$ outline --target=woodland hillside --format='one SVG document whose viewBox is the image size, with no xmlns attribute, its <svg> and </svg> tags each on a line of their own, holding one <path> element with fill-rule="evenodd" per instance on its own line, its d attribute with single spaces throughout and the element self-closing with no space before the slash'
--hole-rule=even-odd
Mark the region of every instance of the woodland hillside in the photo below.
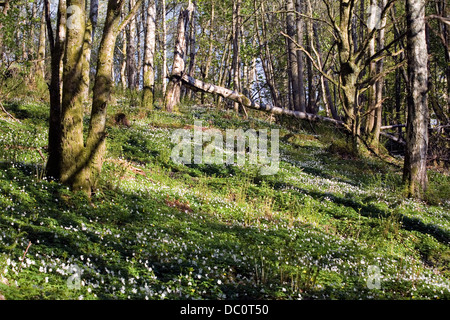
<svg viewBox="0 0 450 320">
<path fill-rule="evenodd" d="M 450 7 L 447 1 L 435 0 L 223 0 L 0 0 L 0 300 L 71 299 L 191 300 L 396 299 L 450 299 L 450 84 Z"/>
</svg>

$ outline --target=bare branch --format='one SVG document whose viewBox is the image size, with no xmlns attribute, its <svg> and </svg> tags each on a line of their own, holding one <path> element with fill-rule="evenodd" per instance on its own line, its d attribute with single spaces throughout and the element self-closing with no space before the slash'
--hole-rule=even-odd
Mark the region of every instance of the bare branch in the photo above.
<svg viewBox="0 0 450 320">
<path fill-rule="evenodd" d="M 336 86 L 338 86 L 337 82 L 329 75 L 323 71 L 322 66 L 319 66 L 317 63 L 308 51 L 294 39 L 288 35 L 283 32 L 280 32 L 283 36 L 291 40 L 296 45 L 299 50 L 305 53 L 312 63 L 315 69 L 317 69 L 321 74 L 323 76 L 326 78 Z M 317 52 L 314 53 L 317 55 Z"/>
<path fill-rule="evenodd" d="M 138 0 L 137 2 L 124 19 L 121 23 L 118 28 L 118 32 L 120 33 L 135 17 L 135 16 L 141 8 L 144 2 L 144 0 Z"/>
</svg>

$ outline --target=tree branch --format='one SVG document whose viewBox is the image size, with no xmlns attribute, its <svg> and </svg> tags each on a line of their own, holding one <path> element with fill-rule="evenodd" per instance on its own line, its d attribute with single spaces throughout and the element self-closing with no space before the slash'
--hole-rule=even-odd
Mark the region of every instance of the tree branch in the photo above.
<svg viewBox="0 0 450 320">
<path fill-rule="evenodd" d="M 120 24 L 118 28 L 118 33 L 122 32 L 125 27 L 133 20 L 135 16 L 138 12 L 142 6 L 144 2 L 144 0 L 138 0 L 137 2 L 124 19 Z"/>
</svg>

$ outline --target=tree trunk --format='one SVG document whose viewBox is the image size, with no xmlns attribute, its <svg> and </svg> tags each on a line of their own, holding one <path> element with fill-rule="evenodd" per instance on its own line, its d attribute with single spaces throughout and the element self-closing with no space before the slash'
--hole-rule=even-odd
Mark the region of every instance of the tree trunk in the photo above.
<svg viewBox="0 0 450 320">
<path fill-rule="evenodd" d="M 208 52 L 205 65 L 202 69 L 202 77 L 203 81 L 206 81 L 209 75 L 210 67 L 212 62 L 213 50 L 214 29 L 215 9 L 215 5 L 213 1 L 211 4 L 211 16 L 209 29 L 209 45 Z M 202 93 L 201 98 L 201 103 L 204 104 L 205 102 L 204 97 L 204 93 Z"/>
<path fill-rule="evenodd" d="M 122 41 L 121 56 L 120 75 L 122 89 L 125 90 L 127 87 L 127 79 L 126 75 L 127 63 L 127 39 L 126 32 L 122 32 Z"/>
<path fill-rule="evenodd" d="M 68 20 L 67 21 L 67 34 L 65 50 L 63 78 L 63 87 L 61 111 L 61 143 L 62 147 L 61 170 L 61 182 L 72 187 L 72 189 L 77 190 L 81 182 L 77 180 L 78 165 L 80 164 L 84 146 L 83 133 L 83 103 L 85 100 L 86 84 L 83 72 L 86 68 L 84 53 L 84 48 L 86 28 L 85 7 L 85 0 L 68 0 L 67 5 Z"/>
<path fill-rule="evenodd" d="M 90 8 L 89 17 L 86 24 L 85 34 L 84 38 L 83 47 L 83 64 L 84 62 L 83 71 L 83 84 L 84 89 L 83 96 L 85 101 L 88 101 L 89 97 L 90 82 L 91 74 L 91 70 L 90 66 L 91 60 L 92 45 L 94 40 L 96 25 L 97 27 L 98 15 L 98 0 L 91 0 L 90 4 Z"/>
<path fill-rule="evenodd" d="M 155 74 L 154 57 L 156 45 L 156 40 L 155 36 L 156 30 L 156 4 L 155 0 L 150 0 L 148 4 L 147 13 L 146 32 L 144 50 L 143 84 L 144 84 L 143 88 L 142 105 L 144 109 L 151 110 L 153 109 L 154 92 Z"/>
<path fill-rule="evenodd" d="M 288 51 L 288 56 L 289 68 L 288 72 L 291 91 L 293 108 L 294 110 L 301 111 L 300 93 L 299 74 L 299 70 L 297 52 L 297 47 L 293 40 L 291 40 L 297 38 L 295 9 L 294 0 L 287 0 L 286 11 L 287 9 L 286 20 L 286 25 L 287 33 L 290 38 L 287 39 Z"/>
<path fill-rule="evenodd" d="M 221 62 L 218 74 L 219 76 L 217 82 L 220 86 L 224 86 L 225 81 L 228 71 L 228 66 L 230 65 L 231 55 L 231 46 L 230 41 L 226 41 L 226 42 L 221 60 Z M 220 105 L 222 101 L 222 97 L 220 95 L 217 100 L 217 106 L 219 106 Z"/>
<path fill-rule="evenodd" d="M 308 93 L 308 100 L 306 110 L 309 113 L 317 113 L 316 106 L 317 103 L 316 98 L 316 90 L 314 84 L 314 77 L 312 63 L 310 59 L 307 59 L 307 71 Z M 313 50 L 313 21 L 309 19 L 306 22 L 306 49 L 311 55 Z M 312 16 L 312 10 L 311 3 L 312 2 L 308 1 L 307 8 L 307 12 L 308 16 Z"/>
<path fill-rule="evenodd" d="M 99 50 L 97 64 L 97 70 L 93 90 L 93 98 L 89 129 L 82 163 L 83 170 L 77 173 L 82 176 L 77 179 L 83 182 L 81 188 L 89 195 L 97 189 L 99 177 L 102 169 L 106 147 L 106 125 L 107 105 L 110 99 L 111 90 L 113 86 L 112 71 L 114 60 L 114 50 L 117 37 L 123 27 L 133 19 L 138 9 L 142 6 L 143 0 L 138 0 L 131 9 L 124 21 L 120 22 L 121 12 L 125 2 L 121 0 L 109 0 L 108 4 L 105 24 Z"/>
<path fill-rule="evenodd" d="M 4 51 L 2 37 L 0 37 L 0 64 L 3 64 L 4 58 Z M 6 16 L 8 13 L 10 6 L 10 0 L 6 0 L 4 3 L 3 9 L 2 10 L 2 14 Z M 0 24 L 0 32 L 2 32 L 4 31 L 1 31 L 2 27 L 3 27 L 1 23 Z"/>
<path fill-rule="evenodd" d="M 233 26 L 232 30 L 233 38 L 233 59 L 232 63 L 233 77 L 233 87 L 236 91 L 240 91 L 240 63 L 239 59 L 240 51 L 240 12 L 241 0 L 233 0 Z M 239 113 L 239 103 L 235 102 L 234 106 L 234 110 Z"/>
<path fill-rule="evenodd" d="M 297 52 L 298 78 L 298 84 L 299 106 L 299 111 L 306 112 L 306 97 L 304 87 L 304 71 L 303 52 L 299 50 Z M 303 44 L 304 26 L 303 19 L 298 13 L 297 18 L 297 31 L 296 35 L 297 37 L 297 43 L 301 45 Z M 296 0 L 296 11 L 299 13 L 303 13 L 303 0 Z"/>
<path fill-rule="evenodd" d="M 322 92 L 323 90 L 323 98 L 325 106 L 327 110 L 327 116 L 329 116 L 328 111 L 330 112 L 332 117 L 336 120 L 341 120 L 337 112 L 335 104 L 332 97 L 329 83 L 328 79 L 321 74 L 320 73 Z M 317 29 L 318 27 L 316 23 L 313 23 L 313 28 L 314 36 L 316 43 L 316 50 L 318 55 L 318 59 L 321 65 L 322 69 L 325 67 L 324 65 L 321 48 L 319 34 Z"/>
<path fill-rule="evenodd" d="M 382 126 L 382 115 L 383 105 L 382 101 L 383 97 L 383 92 L 384 76 L 377 79 L 374 85 L 374 99 L 375 103 L 373 125 L 371 129 L 370 134 L 369 144 L 373 145 L 377 149 L 378 149 L 381 126 Z M 377 39 L 377 50 L 380 51 L 384 49 L 385 43 L 385 36 L 386 16 L 380 22 L 380 28 L 379 33 Z M 383 59 L 379 59 L 375 64 L 375 73 L 378 75 L 383 73 L 384 69 L 384 63 Z M 381 8 L 385 8 L 387 0 L 381 0 Z M 375 1 L 375 5 L 377 4 Z"/>
<path fill-rule="evenodd" d="M 177 34 L 177 38 L 175 43 L 174 58 L 171 74 L 171 76 L 166 93 L 164 106 L 167 112 L 173 112 L 176 105 L 180 103 L 181 87 L 181 77 L 185 70 L 185 61 L 184 61 L 186 50 L 186 38 L 185 34 L 186 30 L 186 26 L 189 22 L 189 17 L 191 8 L 186 9 L 181 11 L 178 19 Z"/>
<path fill-rule="evenodd" d="M 376 98 L 376 83 L 370 85 L 368 92 L 368 111 L 365 128 L 366 134 L 370 135 L 374 127 L 376 107 L 377 103 Z M 376 76 L 376 62 L 372 60 L 369 64 L 369 77 L 372 78 Z M 375 54 L 375 38 L 370 40 L 369 49 L 369 55 L 372 56 Z M 371 1 L 376 3 L 376 0 Z"/>
<path fill-rule="evenodd" d="M 133 19 L 129 24 L 127 35 L 127 53 L 126 57 L 127 67 L 127 72 L 128 88 L 132 90 L 137 90 L 137 82 L 138 76 L 137 72 L 136 55 L 136 21 Z M 129 0 L 129 6 L 130 10 L 135 5 L 135 0 Z"/>
<path fill-rule="evenodd" d="M 190 15 L 189 28 L 188 49 L 189 47 L 189 64 L 188 69 L 187 71 L 189 75 L 193 77 L 194 75 L 196 60 L 196 16 L 195 12 L 197 8 L 197 5 L 195 0 L 193 2 L 193 9 Z M 194 99 L 194 92 L 191 92 L 185 91 L 185 95 L 186 93 L 190 99 Z"/>
<path fill-rule="evenodd" d="M 428 136 L 428 108 L 427 101 L 428 79 L 428 57 L 425 26 L 425 0 L 406 0 L 407 26 L 407 52 L 409 81 L 408 86 L 408 113 L 406 133 L 407 149 L 405 158 L 403 178 L 407 186 L 409 196 L 413 196 L 422 197 L 427 188 L 427 170 L 426 166 L 427 162 Z"/>
<path fill-rule="evenodd" d="M 45 2 L 44 5 L 42 12 L 42 16 L 40 25 L 39 40 L 37 55 L 37 62 L 36 71 L 39 78 L 44 79 L 45 79 L 45 57 L 46 49 L 45 51 L 46 43 L 46 37 L 45 6 Z"/>
<path fill-rule="evenodd" d="M 48 143 L 48 157 L 46 167 L 46 175 L 49 179 L 56 180 L 60 180 L 61 176 L 61 160 L 62 156 L 61 133 L 61 107 L 62 85 L 62 71 L 64 51 L 64 45 L 66 37 L 66 0 L 60 0 L 58 6 L 56 28 L 56 38 L 53 31 L 50 14 L 50 5 L 49 0 L 45 0 L 44 6 L 51 58 L 51 77 L 49 86 L 50 102 L 49 130 Z"/>
<path fill-rule="evenodd" d="M 353 47 L 350 30 L 353 11 L 352 0 L 342 0 L 340 3 L 340 8 L 339 35 L 337 43 L 340 68 L 341 90 L 341 96 L 342 104 L 345 114 L 344 122 L 351 135 L 351 139 L 350 144 L 354 153 L 358 153 L 359 145 L 360 126 L 359 111 L 356 107 L 357 97 L 357 86 L 359 70 L 359 66 L 355 62 L 353 52 Z"/>
<path fill-rule="evenodd" d="M 164 98 L 166 94 L 167 82 L 167 44 L 167 37 L 166 16 L 166 5 L 165 0 L 161 0 L 162 12 L 162 93 Z"/>
<path fill-rule="evenodd" d="M 260 54 L 261 58 L 261 62 L 266 79 L 267 84 L 269 88 L 273 102 L 275 106 L 280 106 L 280 96 L 278 91 L 276 85 L 274 78 L 274 70 L 272 61 L 273 61 L 271 53 L 269 47 L 267 43 L 267 34 L 266 21 L 264 18 L 265 13 L 264 2 L 259 3 L 255 0 L 254 1 L 254 6 L 256 7 L 260 6 L 261 14 L 261 36 L 259 32 L 259 26 L 258 19 L 255 15 L 256 36 L 257 34 L 258 43 L 261 48 L 261 52 Z"/>
</svg>

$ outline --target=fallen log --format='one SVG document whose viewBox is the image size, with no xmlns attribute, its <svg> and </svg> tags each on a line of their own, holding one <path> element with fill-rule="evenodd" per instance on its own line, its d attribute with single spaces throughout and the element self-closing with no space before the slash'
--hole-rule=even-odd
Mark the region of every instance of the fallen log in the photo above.
<svg viewBox="0 0 450 320">
<path fill-rule="evenodd" d="M 193 90 L 207 93 L 220 95 L 224 98 L 237 102 L 248 108 L 274 114 L 291 116 L 298 119 L 313 121 L 322 121 L 334 124 L 337 126 L 341 126 L 345 129 L 348 130 L 344 122 L 335 119 L 313 114 L 291 110 L 270 105 L 258 104 L 241 93 L 227 88 L 204 82 L 194 78 L 184 73 L 182 76 L 172 74 L 171 78 L 177 81 L 181 81 L 183 85 L 188 87 Z M 387 133 L 383 132 L 379 134 L 404 146 L 406 143 L 403 139 Z"/>
<path fill-rule="evenodd" d="M 224 98 L 237 102 L 245 107 L 252 109 L 274 114 L 291 116 L 300 119 L 315 121 L 322 121 L 332 123 L 339 126 L 345 126 L 344 122 L 330 118 L 308 113 L 286 109 L 274 106 L 262 104 L 258 104 L 250 99 L 242 93 L 223 87 L 201 81 L 183 73 L 181 80 L 184 85 L 195 91 L 200 91 L 202 92 L 220 95 Z M 172 77 L 176 77 L 176 75 L 172 75 Z"/>
</svg>

